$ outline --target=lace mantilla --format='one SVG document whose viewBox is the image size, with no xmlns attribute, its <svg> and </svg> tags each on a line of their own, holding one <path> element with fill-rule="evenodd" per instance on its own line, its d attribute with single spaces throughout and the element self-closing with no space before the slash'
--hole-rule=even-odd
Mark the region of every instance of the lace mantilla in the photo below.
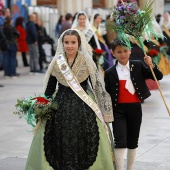
<svg viewBox="0 0 170 170">
<path fill-rule="evenodd" d="M 79 54 L 78 55 L 76 59 L 74 64 L 73 65 L 72 70 L 77 79 L 78 79 L 79 83 L 83 82 L 84 81 L 88 78 L 89 74 L 88 67 L 87 67 L 85 59 L 83 55 Z M 56 78 L 59 82 L 60 83 L 65 86 L 69 86 L 66 81 L 57 64 L 55 64 L 53 69 L 52 71 L 52 75 L 56 77 Z"/>
<path fill-rule="evenodd" d="M 106 91 L 105 88 L 104 81 L 97 68 L 92 58 L 92 50 L 90 45 L 88 44 L 84 35 L 81 31 L 74 29 L 70 29 L 77 31 L 80 36 L 81 40 L 81 44 L 80 48 L 79 53 L 76 60 L 77 64 L 75 62 L 75 64 L 74 73 L 79 81 L 81 82 L 86 79 L 89 74 L 91 80 L 94 93 L 95 99 L 101 110 L 103 114 L 103 116 L 106 122 L 110 122 L 113 121 L 113 115 L 112 104 L 111 99 L 109 95 Z M 62 41 L 63 36 L 67 30 L 66 31 L 62 33 L 62 34 L 58 40 L 58 44 L 57 49 L 55 56 L 50 64 L 45 76 L 44 90 L 45 90 L 50 76 L 51 74 L 55 75 L 58 81 L 62 82 L 63 85 L 64 81 L 63 79 L 62 81 L 62 77 L 58 70 L 56 61 L 60 54 L 64 54 L 63 46 Z M 78 64 L 79 62 L 82 64 Z M 61 77 L 59 80 L 60 75 Z"/>
</svg>

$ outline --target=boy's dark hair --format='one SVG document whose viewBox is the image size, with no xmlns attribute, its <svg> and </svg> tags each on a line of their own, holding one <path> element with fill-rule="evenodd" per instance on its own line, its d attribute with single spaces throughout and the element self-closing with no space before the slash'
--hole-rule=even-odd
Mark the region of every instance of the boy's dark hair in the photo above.
<svg viewBox="0 0 170 170">
<path fill-rule="evenodd" d="M 124 44 L 117 38 L 116 38 L 112 41 L 111 46 L 112 51 L 114 51 L 117 46 L 122 46 L 126 47 L 126 44 Z"/>
<path fill-rule="evenodd" d="M 72 19 L 72 14 L 71 13 L 67 13 L 65 16 L 65 19 L 68 21 L 71 17 Z"/>
</svg>

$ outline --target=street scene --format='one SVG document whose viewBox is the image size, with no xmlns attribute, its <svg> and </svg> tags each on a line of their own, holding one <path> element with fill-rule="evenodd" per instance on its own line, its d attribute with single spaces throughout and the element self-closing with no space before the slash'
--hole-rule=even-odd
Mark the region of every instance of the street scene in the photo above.
<svg viewBox="0 0 170 170">
<path fill-rule="evenodd" d="M 0 111 L 1 115 L 0 124 L 0 147 L 0 170 L 24 170 L 29 149 L 33 137 L 32 128 L 31 126 L 27 124 L 23 117 L 21 120 L 18 116 L 13 114 L 14 111 L 16 111 L 15 106 L 17 99 L 25 98 L 31 96 L 38 95 L 43 93 L 43 86 L 44 74 L 34 75 L 29 75 L 29 69 L 22 66 L 22 62 L 20 56 L 18 56 L 19 65 L 18 72 L 21 74 L 19 78 L 11 79 L 4 79 L 2 70 L 0 73 L 0 83 L 6 87 L 0 88 L 1 99 L 0 97 Z M 134 170 L 169 170 L 170 168 L 170 116 L 167 111 L 163 101 L 160 94 L 159 90 L 151 90 L 152 95 L 142 104 L 143 110 L 143 117 L 140 135 L 139 143 L 139 147 L 137 151 L 137 156 L 134 165 Z M 170 75 L 164 76 L 160 83 L 161 88 L 168 106 L 170 107 Z"/>
<path fill-rule="evenodd" d="M 170 46 L 170 0 L 87 0 L 0 0 L 0 116 L 0 170 L 132 170 L 170 170 Z"/>
</svg>

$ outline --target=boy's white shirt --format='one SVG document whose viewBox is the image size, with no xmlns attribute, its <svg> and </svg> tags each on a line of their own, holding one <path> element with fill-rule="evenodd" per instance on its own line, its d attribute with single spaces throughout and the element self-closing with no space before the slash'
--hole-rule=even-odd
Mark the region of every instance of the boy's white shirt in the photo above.
<svg viewBox="0 0 170 170">
<path fill-rule="evenodd" d="M 130 77 L 130 73 L 129 60 L 128 63 L 125 65 L 123 65 L 118 62 L 117 66 L 116 67 L 116 68 L 118 75 L 119 80 L 126 80 L 125 88 L 133 95 L 135 92 L 135 90 Z"/>
</svg>

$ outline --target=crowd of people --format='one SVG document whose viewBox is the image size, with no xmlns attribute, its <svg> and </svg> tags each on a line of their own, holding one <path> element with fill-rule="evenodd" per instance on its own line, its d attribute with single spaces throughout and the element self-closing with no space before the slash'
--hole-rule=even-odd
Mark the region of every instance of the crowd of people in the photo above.
<svg viewBox="0 0 170 170">
<path fill-rule="evenodd" d="M 160 55 L 154 56 L 150 56 L 150 52 L 154 45 L 149 44 L 146 37 L 142 37 L 147 50 L 147 57 L 140 48 L 138 43 L 130 37 L 132 49 L 128 49 L 117 37 L 116 33 L 110 32 L 109 27 L 110 26 L 109 19 L 103 21 L 100 14 L 94 14 L 90 19 L 84 11 L 80 11 L 73 16 L 68 12 L 65 17 L 61 16 L 56 26 L 56 36 L 58 39 L 57 50 L 55 56 L 49 66 L 45 76 L 44 95 L 48 98 L 54 98 L 58 105 L 58 109 L 49 120 L 43 120 L 32 142 L 26 165 L 26 170 L 35 169 L 36 166 L 42 169 L 73 169 L 77 170 L 84 169 L 94 170 L 98 169 L 119 170 L 123 170 L 124 166 L 124 153 L 127 148 L 127 170 L 132 170 L 137 150 L 140 130 L 142 119 L 142 108 L 141 103 L 150 96 L 149 85 L 154 82 L 154 78 L 149 66 L 153 69 L 157 80 L 161 80 L 165 74 L 164 71 L 161 72 L 158 66 L 161 61 L 154 58 L 159 57 L 163 60 L 168 61 L 163 64 L 169 65 L 167 50 L 163 51 L 159 51 Z M 94 51 L 97 49 L 104 51 L 96 58 Z M 113 134 L 110 130 L 110 126 L 106 126 L 112 122 Z M 35 161 L 35 157 L 39 157 L 39 161 Z M 163 32 L 159 32 L 161 38 Z M 153 82 L 148 82 L 145 80 L 152 80 Z M 160 25 L 153 22 L 154 27 L 156 28 L 154 24 Z M 112 134 L 114 141 L 112 144 Z M 105 141 L 102 139 L 105 135 Z M 99 111 L 95 110 L 99 107 Z M 100 150 L 103 146 L 104 150 Z"/>
<path fill-rule="evenodd" d="M 56 37 L 58 38 L 65 29 L 74 28 L 82 31 L 85 35 L 88 42 L 91 46 L 93 50 L 97 49 L 101 49 L 105 52 L 104 55 L 100 55 L 100 57 L 96 57 L 96 55 L 93 55 L 93 58 L 99 70 L 105 71 L 114 64 L 115 57 L 111 54 L 111 42 L 117 37 L 116 33 L 111 30 L 111 26 L 110 15 L 107 16 L 106 19 L 102 19 L 101 15 L 99 13 L 95 13 L 93 16 L 89 16 L 83 11 L 79 11 L 74 16 L 68 12 L 65 16 L 61 15 L 56 26 Z M 168 12 L 165 12 L 164 15 L 158 14 L 152 22 L 152 26 L 155 32 L 157 33 L 158 37 L 151 36 L 153 37 L 148 43 L 147 37 L 143 36 L 143 41 L 145 45 L 145 50 L 147 54 L 151 56 L 154 62 L 159 66 L 163 73 L 164 76 L 170 74 L 170 59 L 169 55 L 170 47 L 170 32 L 169 34 L 170 26 L 170 17 Z M 131 60 L 138 59 L 144 61 L 143 57 L 144 54 L 140 46 L 137 41 L 130 37 L 131 45 L 132 46 L 130 58 Z M 147 84 L 150 90 L 157 89 L 157 87 L 153 81 L 147 80 Z"/>
<path fill-rule="evenodd" d="M 43 43 L 49 41 L 53 44 L 52 40 L 48 35 L 42 22 L 36 12 L 30 14 L 28 23 L 24 23 L 24 18 L 20 16 L 16 20 L 15 24 L 13 24 L 9 8 L 1 12 L 0 23 L 2 18 L 1 31 L 5 36 L 7 40 L 7 48 L 1 51 L 0 55 L 3 59 L 2 65 L 4 72 L 6 78 L 19 76 L 16 70 L 17 66 L 17 50 L 21 53 L 24 67 L 30 66 L 30 74 L 34 74 L 45 73 L 44 95 L 47 99 L 52 98 L 58 103 L 58 110 L 53 113 L 48 120 L 42 120 L 38 130 L 34 137 L 29 153 L 26 165 L 26 170 L 38 169 L 45 170 L 66 170 L 70 169 L 79 170 L 94 170 L 98 169 L 117 170 L 123 170 L 125 149 L 127 149 L 127 170 L 132 170 L 137 148 L 142 118 L 142 112 L 141 103 L 151 95 L 149 90 L 157 88 L 150 67 L 152 68 L 158 80 L 162 79 L 164 75 L 170 74 L 170 18 L 167 12 L 162 16 L 157 17 L 152 21 L 152 26 L 159 38 L 153 36 L 148 43 L 146 36 L 142 37 L 147 55 L 145 55 L 137 41 L 133 37 L 129 37 L 132 48 L 128 49 L 117 37 L 117 34 L 109 29 L 111 22 L 108 16 L 104 21 L 100 14 L 96 13 L 90 17 L 83 11 L 77 12 L 74 16 L 70 13 L 60 16 L 55 29 L 56 40 L 58 39 L 55 57 L 53 47 L 51 49 L 54 57 L 45 71 L 44 70 L 43 62 L 46 62 L 45 52 L 43 48 Z M 109 123 L 112 123 L 113 133 L 110 129 Z M 27 53 L 29 53 L 29 62 L 27 59 Z M 114 139 L 114 145 L 112 142 L 112 134 Z"/>
<path fill-rule="evenodd" d="M 10 50 L 1 50 L 0 57 L 0 69 L 3 69 L 5 78 L 16 77 L 20 75 L 17 71 L 17 61 L 16 57 L 17 51 L 21 53 L 24 67 L 30 66 L 30 74 L 35 74 L 44 73 L 46 69 L 43 63 L 47 62 L 46 57 L 45 50 L 43 49 L 43 45 L 44 41 L 48 41 L 51 45 L 52 57 L 55 53 L 53 43 L 55 42 L 48 36 L 45 28 L 37 13 L 35 12 L 29 15 L 29 19 L 28 23 L 24 23 L 24 18 L 20 16 L 13 22 L 12 17 L 10 23 L 9 23 L 11 15 L 10 9 L 6 8 L 8 9 L 1 10 L 0 19 L 1 32 L 3 32 L 3 28 L 9 27 L 9 31 L 15 29 L 16 31 L 12 32 L 13 42 L 15 47 L 9 54 L 5 54 Z M 99 70 L 103 75 L 105 70 L 106 70 L 114 64 L 115 57 L 111 54 L 111 44 L 112 40 L 116 37 L 116 33 L 110 30 L 111 21 L 110 20 L 110 15 L 104 20 L 99 13 L 95 13 L 93 16 L 89 16 L 83 11 L 79 11 L 74 16 L 70 13 L 60 16 L 56 25 L 55 31 L 56 39 L 66 30 L 71 28 L 75 28 L 82 31 L 85 35 L 88 42 L 91 46 L 93 50 L 100 49 L 104 52 L 98 55 L 94 52 L 93 54 L 93 58 Z M 148 43 L 143 36 L 145 46 L 149 55 L 151 54 L 153 59 L 159 66 L 163 72 L 164 76 L 170 73 L 170 66 L 169 62 L 170 48 L 169 43 L 170 37 L 169 31 L 170 27 L 169 20 L 169 15 L 167 11 L 164 15 L 160 15 L 156 16 L 155 21 L 153 26 L 159 34 L 165 36 L 164 41 L 160 38 L 156 40 L 153 36 L 153 41 Z M 139 44 L 131 39 L 131 44 L 132 48 L 131 59 L 139 59 L 143 61 L 144 52 L 140 49 Z M 152 90 L 158 87 L 152 80 L 147 80 L 148 87 Z M 9 37 L 8 31 L 4 31 L 3 35 L 4 34 L 8 42 L 10 42 L 11 42 L 11 34 Z M 11 55 L 14 57 L 2 57 L 5 55 L 9 56 Z M 152 54 L 152 53 L 157 51 L 158 55 Z M 8 48 L 10 45 L 8 43 Z M 15 34 L 18 32 L 18 35 Z"/>
<path fill-rule="evenodd" d="M 46 56 L 46 50 L 50 51 L 51 53 L 51 58 L 53 54 L 54 56 L 54 46 L 53 48 L 54 41 L 47 33 L 42 21 L 40 19 L 38 15 L 39 14 L 35 12 L 29 15 L 29 18 L 27 23 L 25 23 L 24 18 L 25 17 L 20 16 L 15 19 L 15 21 L 13 20 L 11 12 L 9 8 L 2 8 L 0 12 L 0 34 L 1 38 L 0 45 L 0 70 L 4 71 L 4 77 L 7 78 L 15 78 L 20 76 L 20 75 L 17 71 L 18 62 L 17 61 L 17 51 L 21 55 L 24 67 L 30 67 L 30 74 L 35 74 L 35 75 L 46 72 L 45 71 L 49 61 L 47 63 Z M 47 50 L 43 45 L 48 43 L 50 47 L 49 46 Z M 1 88 L 4 85 L 0 85 Z"/>
</svg>

